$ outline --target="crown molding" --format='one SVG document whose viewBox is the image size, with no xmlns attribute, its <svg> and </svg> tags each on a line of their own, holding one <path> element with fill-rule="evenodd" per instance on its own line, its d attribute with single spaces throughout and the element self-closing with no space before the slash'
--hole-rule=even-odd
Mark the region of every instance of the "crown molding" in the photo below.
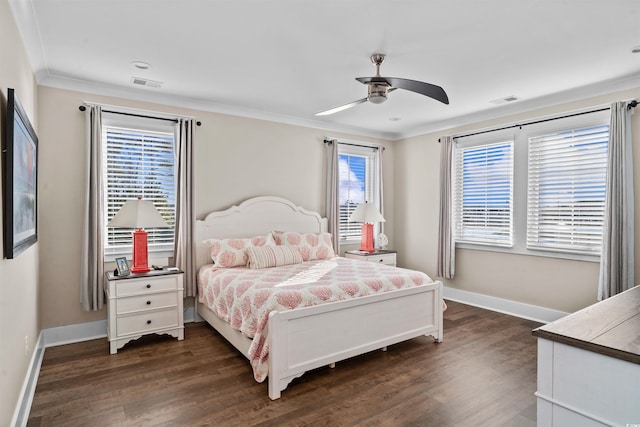
<svg viewBox="0 0 640 427">
<path fill-rule="evenodd" d="M 524 100 L 511 104 L 463 115 L 417 127 L 402 133 L 398 139 L 404 139 L 435 132 L 442 131 L 485 121 L 528 112 L 540 109 L 596 97 L 622 91 L 640 88 L 640 72 L 617 78 L 555 93 L 529 100 Z"/>
</svg>

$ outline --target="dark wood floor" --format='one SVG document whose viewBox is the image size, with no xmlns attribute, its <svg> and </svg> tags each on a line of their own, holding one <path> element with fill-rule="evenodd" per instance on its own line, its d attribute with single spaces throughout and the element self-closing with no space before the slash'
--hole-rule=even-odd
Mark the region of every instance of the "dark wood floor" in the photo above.
<svg viewBox="0 0 640 427">
<path fill-rule="evenodd" d="M 187 324 L 184 342 L 169 337 L 146 337 L 128 344 L 116 355 L 110 355 L 107 340 L 103 339 L 46 349 L 27 426 L 242 426 L 253 425 L 276 426 L 288 425 L 369 426 L 536 426 L 536 341 L 530 331 L 540 324 L 449 301 L 449 308 L 444 315 L 444 342 L 436 345 L 431 338 L 422 337 L 389 347 L 387 352 L 377 351 L 338 363 L 335 369 L 322 368 L 306 374 L 292 383 L 279 400 L 271 401 L 267 395 L 267 383 L 255 383 L 248 361 L 206 324 Z"/>
</svg>

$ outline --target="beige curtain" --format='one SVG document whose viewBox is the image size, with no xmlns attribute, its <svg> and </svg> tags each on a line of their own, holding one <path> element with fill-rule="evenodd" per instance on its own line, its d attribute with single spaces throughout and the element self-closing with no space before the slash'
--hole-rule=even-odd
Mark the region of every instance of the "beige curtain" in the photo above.
<svg viewBox="0 0 640 427">
<path fill-rule="evenodd" d="M 452 184 L 453 156 L 454 142 L 452 137 L 447 136 L 440 139 L 441 150 L 440 159 L 440 194 L 439 217 L 438 251 L 437 258 L 437 276 L 448 279 L 454 278 L 455 272 L 455 244 L 452 227 L 453 213 L 452 195 L 453 191 Z"/>
<path fill-rule="evenodd" d="M 327 170 L 326 175 L 327 179 L 326 190 L 326 215 L 328 222 L 328 230 L 332 235 L 333 247 L 336 254 L 339 254 L 339 186 L 338 143 L 334 140 L 325 140 L 327 151 Z"/>
<path fill-rule="evenodd" d="M 378 182 L 378 192 L 377 197 L 379 205 L 379 210 L 384 219 L 384 211 L 383 175 L 383 156 L 385 148 L 381 146 L 378 149 L 378 168 L 377 173 L 379 181 Z M 384 222 L 377 223 L 378 227 L 379 233 L 384 233 Z"/>
<path fill-rule="evenodd" d="M 86 161 L 87 168 L 86 172 L 85 201 L 83 219 L 81 269 L 80 288 L 81 306 L 84 311 L 96 311 L 102 309 L 104 302 L 104 251 L 103 206 L 102 147 L 102 111 L 100 106 L 87 106 L 86 115 L 88 147 Z"/>
<path fill-rule="evenodd" d="M 605 214 L 598 291 L 598 300 L 602 300 L 631 288 L 634 284 L 634 215 L 633 164 L 631 122 L 630 118 L 631 112 L 628 102 L 618 102 L 611 105 L 606 188 Z"/>
<path fill-rule="evenodd" d="M 196 269 L 195 248 L 193 236 L 195 216 L 194 211 L 194 184 L 193 151 L 195 128 L 195 121 L 191 119 L 178 119 L 175 142 L 177 186 L 176 191 L 176 217 L 174 247 L 175 266 L 185 272 L 185 296 L 196 296 Z"/>
</svg>

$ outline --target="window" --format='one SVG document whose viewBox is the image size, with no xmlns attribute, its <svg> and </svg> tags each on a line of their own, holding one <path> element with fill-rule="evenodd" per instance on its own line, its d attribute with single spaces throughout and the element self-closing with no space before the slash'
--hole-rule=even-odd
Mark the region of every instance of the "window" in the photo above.
<svg viewBox="0 0 640 427">
<path fill-rule="evenodd" d="M 133 230 L 122 228 L 107 228 L 106 224 L 112 219 L 128 199 L 139 197 L 151 200 L 165 220 L 172 228 L 155 228 L 148 229 L 149 254 L 153 253 L 157 256 L 171 256 L 173 252 L 175 216 L 175 194 L 176 188 L 174 144 L 174 130 L 170 123 L 157 124 L 158 120 L 127 118 L 105 118 L 103 124 L 103 151 L 105 191 L 104 195 L 105 221 L 105 255 L 112 256 L 131 253 L 132 247 L 131 235 Z"/>
<path fill-rule="evenodd" d="M 349 218 L 358 205 L 367 201 L 379 207 L 379 202 L 377 198 L 379 181 L 378 172 L 378 147 L 372 147 L 339 143 L 338 147 L 339 177 L 339 237 L 341 243 L 361 241 L 361 223 L 350 222 Z"/>
<path fill-rule="evenodd" d="M 609 132 L 608 125 L 574 130 L 570 130 L 529 138 L 529 153 L 527 247 L 553 251 L 600 254 L 602 238 L 606 184 L 608 137 Z"/>
<path fill-rule="evenodd" d="M 456 241 L 483 244 L 491 244 L 510 247 L 512 243 L 513 146 L 512 141 L 468 147 L 456 151 L 455 207 L 456 217 L 456 226 L 455 231 Z"/>
<path fill-rule="evenodd" d="M 607 165 L 608 129 L 609 111 L 603 111 L 546 121 L 515 128 L 504 129 L 456 139 L 454 174 L 454 234 L 457 246 L 478 249 L 584 260 L 598 261 L 602 240 Z"/>
</svg>

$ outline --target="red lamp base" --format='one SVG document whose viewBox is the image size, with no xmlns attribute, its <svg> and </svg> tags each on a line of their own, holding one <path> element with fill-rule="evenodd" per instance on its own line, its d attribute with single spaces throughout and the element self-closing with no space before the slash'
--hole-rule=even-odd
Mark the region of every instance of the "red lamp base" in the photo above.
<svg viewBox="0 0 640 427">
<path fill-rule="evenodd" d="M 138 229 L 133 234 L 133 255 L 131 273 L 145 273 L 150 271 L 148 264 L 148 233 L 142 229 Z"/>
<path fill-rule="evenodd" d="M 374 252 L 375 250 L 374 246 L 373 229 L 373 224 L 369 223 L 363 223 L 361 231 L 362 234 L 360 252 Z"/>
</svg>

